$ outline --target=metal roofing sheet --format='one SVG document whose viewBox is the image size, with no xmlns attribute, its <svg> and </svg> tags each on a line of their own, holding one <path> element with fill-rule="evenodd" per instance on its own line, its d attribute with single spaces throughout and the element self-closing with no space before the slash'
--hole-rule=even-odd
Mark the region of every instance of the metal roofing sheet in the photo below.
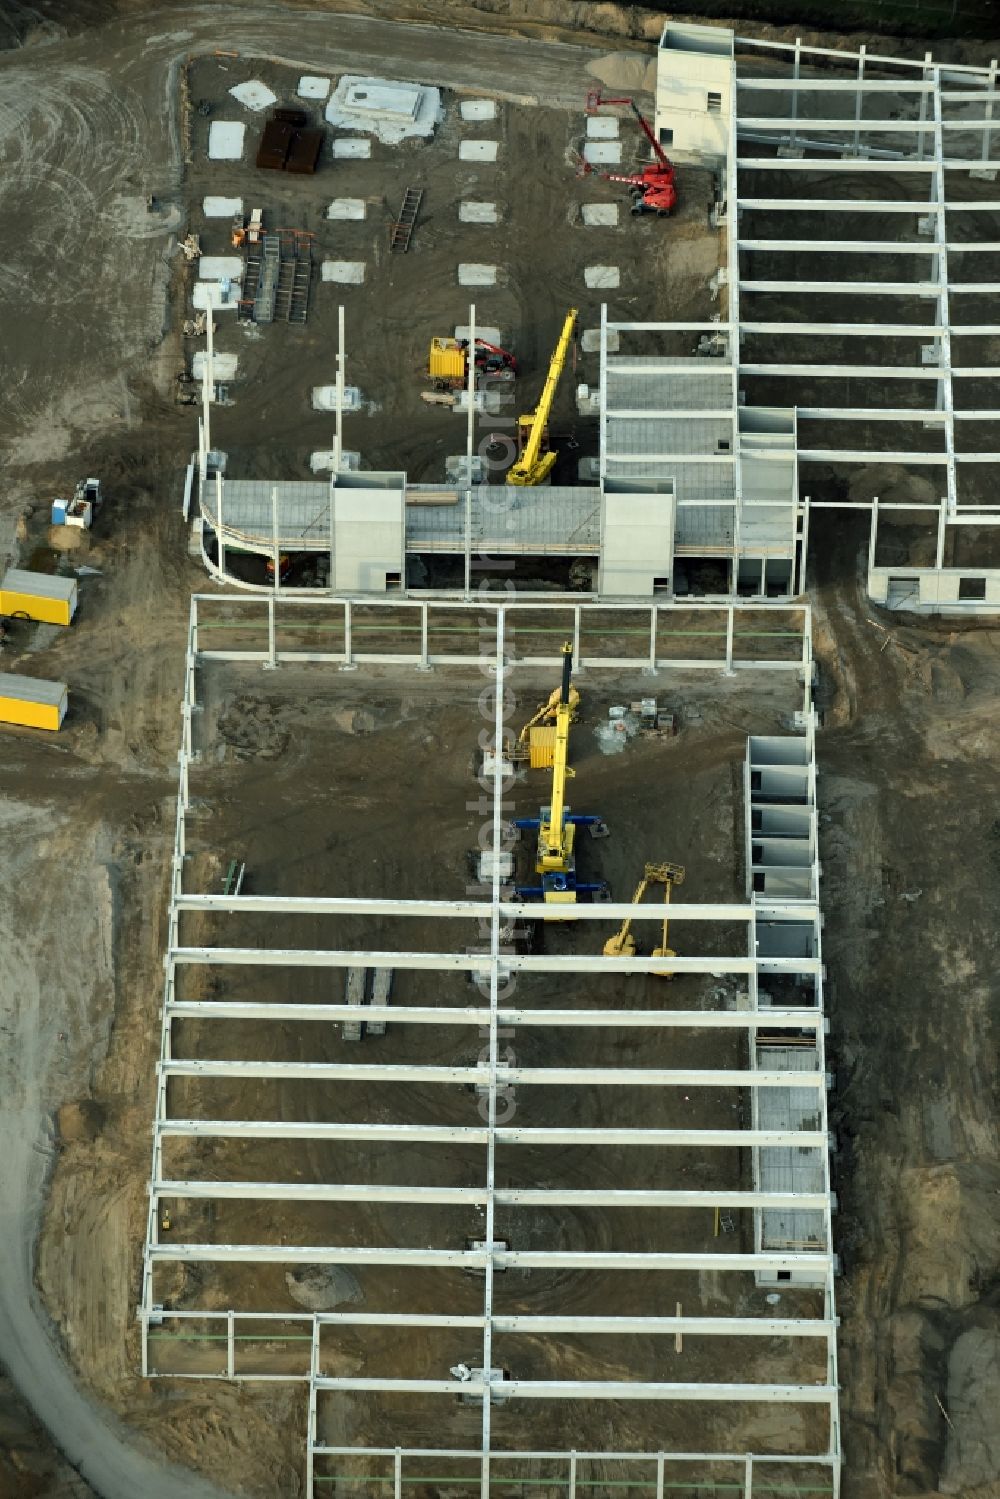
<svg viewBox="0 0 1000 1499">
<path fill-rule="evenodd" d="M 0 698 L 58 706 L 68 692 L 67 684 L 59 682 L 0 672 Z"/>
<path fill-rule="evenodd" d="M 0 589 L 5 592 L 13 592 L 68 601 L 72 601 L 76 594 L 78 585 L 76 578 L 53 575 L 10 567 L 5 574 Z"/>
</svg>

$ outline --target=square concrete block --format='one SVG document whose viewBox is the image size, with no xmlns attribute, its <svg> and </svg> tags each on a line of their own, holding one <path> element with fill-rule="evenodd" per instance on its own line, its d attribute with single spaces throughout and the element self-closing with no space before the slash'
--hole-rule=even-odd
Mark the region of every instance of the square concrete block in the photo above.
<svg viewBox="0 0 1000 1499">
<path fill-rule="evenodd" d="M 617 226 L 619 222 L 619 206 L 616 202 L 609 204 L 582 204 L 581 213 L 583 223 L 588 226 Z"/>
<path fill-rule="evenodd" d="M 581 337 L 581 347 L 583 353 L 595 353 L 600 351 L 600 328 L 592 328 L 583 330 Z M 607 329 L 607 348 L 609 352 L 618 352 L 620 345 L 620 333 L 615 329 Z"/>
<path fill-rule="evenodd" d="M 209 158 L 213 160 L 238 160 L 242 159 L 246 126 L 241 122 L 215 121 L 210 125 L 208 151 Z"/>
<path fill-rule="evenodd" d="M 483 224 L 495 224 L 498 220 L 497 207 L 495 203 L 484 202 L 462 201 L 459 206 L 459 220 L 464 223 Z"/>
<path fill-rule="evenodd" d="M 238 256 L 202 256 L 198 262 L 198 274 L 200 280 L 218 280 L 224 278 L 235 280 L 242 279 L 243 271 L 243 262 L 242 257 Z"/>
<path fill-rule="evenodd" d="M 617 140 L 619 136 L 619 120 L 613 117 L 589 116 L 587 120 L 586 129 L 588 140 Z"/>
<path fill-rule="evenodd" d="M 480 121 L 493 120 L 496 116 L 496 102 L 492 100 L 466 100 L 460 104 L 461 119 L 469 121 Z"/>
<path fill-rule="evenodd" d="M 325 100 L 328 96 L 331 85 L 331 78 L 309 75 L 305 75 L 299 78 L 296 92 L 299 97 L 304 99 Z"/>
<path fill-rule="evenodd" d="M 223 300 L 221 282 L 215 281 L 199 282 L 192 288 L 192 300 L 195 310 L 202 311 L 210 308 L 215 311 L 236 310 L 241 292 L 240 283 L 235 281 L 230 283 L 227 297 Z"/>
<path fill-rule="evenodd" d="M 243 198 L 234 198 L 219 196 L 208 196 L 203 199 L 203 212 L 206 217 L 215 218 L 227 218 L 232 219 L 243 211 Z"/>
<path fill-rule="evenodd" d="M 497 267 L 493 265 L 474 263 L 461 263 L 458 267 L 458 284 L 465 286 L 492 286 L 496 284 L 497 278 Z"/>
<path fill-rule="evenodd" d="M 500 328 L 478 323 L 475 330 L 477 339 L 499 346 L 503 346 L 503 340 Z M 453 336 L 460 341 L 469 341 L 471 334 L 470 325 L 456 325 Z"/>
<path fill-rule="evenodd" d="M 350 198 L 337 198 L 329 205 L 326 217 L 331 220 L 363 220 L 366 216 L 366 203 L 364 199 Z"/>
<path fill-rule="evenodd" d="M 338 137 L 332 143 L 331 149 L 334 159 L 369 159 L 371 154 L 371 143 L 370 139 L 359 137 Z"/>
<path fill-rule="evenodd" d="M 621 163 L 622 155 L 622 147 L 620 141 L 593 141 L 589 140 L 584 144 L 583 153 L 584 159 L 591 164 L 617 165 Z"/>
<path fill-rule="evenodd" d="M 213 376 L 216 381 L 222 381 L 229 380 L 235 377 L 238 365 L 238 360 L 235 354 L 216 352 L 213 357 Z M 206 351 L 199 351 L 193 356 L 191 370 L 194 379 L 200 380 L 204 376 L 206 356 Z"/>
<path fill-rule="evenodd" d="M 585 268 L 584 274 L 586 286 L 590 289 L 613 289 L 620 286 L 620 272 L 617 266 L 596 265 Z"/>
<path fill-rule="evenodd" d="M 322 264 L 321 271 L 321 278 L 323 282 L 333 282 L 342 284 L 359 285 L 365 281 L 366 262 L 325 260 Z"/>
<path fill-rule="evenodd" d="M 498 142 L 490 140 L 483 141 L 465 140 L 460 143 L 459 150 L 459 159 L 464 161 L 495 162 L 498 154 Z"/>
<path fill-rule="evenodd" d="M 326 411 L 335 411 L 337 404 L 337 388 L 335 384 L 319 387 L 314 387 L 312 391 L 312 405 L 314 409 Z M 358 411 L 362 404 L 360 387 L 345 386 L 343 392 L 342 411 Z"/>
<path fill-rule="evenodd" d="M 230 95 L 247 108 L 256 112 L 262 111 L 277 102 L 277 97 L 261 80 L 252 80 L 236 86 L 229 90 Z"/>
</svg>

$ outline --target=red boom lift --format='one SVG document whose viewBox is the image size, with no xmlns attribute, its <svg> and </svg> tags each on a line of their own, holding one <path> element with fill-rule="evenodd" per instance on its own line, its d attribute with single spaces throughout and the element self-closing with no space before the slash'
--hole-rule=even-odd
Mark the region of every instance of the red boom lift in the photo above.
<svg viewBox="0 0 1000 1499">
<path fill-rule="evenodd" d="M 674 167 L 656 139 L 653 131 L 632 98 L 604 98 L 598 89 L 587 94 L 586 113 L 594 113 L 604 105 L 628 104 L 652 149 L 655 160 L 637 172 L 626 174 L 602 173 L 602 179 L 628 184 L 632 189 L 631 212 L 635 215 L 651 212 L 661 216 L 670 216 L 677 202 Z"/>
</svg>

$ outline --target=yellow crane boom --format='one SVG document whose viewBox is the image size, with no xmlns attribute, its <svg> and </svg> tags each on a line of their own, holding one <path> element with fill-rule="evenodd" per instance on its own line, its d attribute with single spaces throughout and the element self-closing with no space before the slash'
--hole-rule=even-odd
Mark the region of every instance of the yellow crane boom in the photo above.
<svg viewBox="0 0 1000 1499">
<path fill-rule="evenodd" d="M 555 465 L 557 453 L 551 450 L 542 452 L 543 442 L 555 394 L 566 359 L 579 311 L 573 307 L 567 314 L 558 342 L 551 358 L 545 384 L 534 412 L 519 418 L 519 426 L 522 432 L 527 428 L 528 434 L 519 458 L 507 473 L 506 482 L 511 485 L 534 486 L 543 483 Z"/>
<path fill-rule="evenodd" d="M 572 645 L 567 642 L 563 647 L 563 672 L 559 699 L 556 709 L 555 738 L 551 802 L 539 828 L 536 869 L 538 873 L 564 871 L 569 867 L 573 848 L 574 825 L 565 821 L 565 786 L 567 778 L 573 774 L 568 765 L 569 732 L 573 709 L 570 693 L 570 678 L 572 666 Z"/>
</svg>

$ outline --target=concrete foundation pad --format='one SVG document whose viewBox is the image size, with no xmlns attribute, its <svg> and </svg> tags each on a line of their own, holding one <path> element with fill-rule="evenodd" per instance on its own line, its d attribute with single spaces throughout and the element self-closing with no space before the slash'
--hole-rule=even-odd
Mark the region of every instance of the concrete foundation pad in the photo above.
<svg viewBox="0 0 1000 1499">
<path fill-rule="evenodd" d="M 235 86 L 229 90 L 230 95 L 245 107 L 256 112 L 262 111 L 277 102 L 277 95 L 260 80 L 252 80 Z"/>
<path fill-rule="evenodd" d="M 334 384 L 320 387 L 314 387 L 312 391 L 312 403 L 313 409 L 326 411 L 335 411 L 337 404 L 337 388 Z M 362 404 L 361 391 L 359 387 L 344 386 L 342 411 L 356 411 L 360 409 Z"/>
<path fill-rule="evenodd" d="M 586 162 L 594 164 L 617 165 L 621 163 L 622 155 L 622 147 L 619 141 L 588 141 L 584 144 L 583 155 Z"/>
<path fill-rule="evenodd" d="M 328 207 L 326 217 L 331 220 L 363 220 L 366 216 L 366 203 L 365 199 L 349 198 L 337 198 Z"/>
<path fill-rule="evenodd" d="M 331 450 L 319 450 L 312 453 L 310 457 L 310 467 L 313 472 L 333 472 L 335 453 Z M 338 472 L 357 472 L 360 467 L 360 453 L 352 450 L 341 450 L 340 461 Z"/>
<path fill-rule="evenodd" d="M 237 373 L 238 361 L 236 354 L 215 352 L 213 360 L 213 376 L 216 381 L 221 381 L 233 379 Z M 206 357 L 205 351 L 199 351 L 193 356 L 191 370 L 194 379 L 203 379 Z"/>
<path fill-rule="evenodd" d="M 243 213 L 243 199 L 218 196 L 208 196 L 203 199 L 203 212 L 206 217 L 213 218 L 232 218 Z"/>
<path fill-rule="evenodd" d="M 619 222 L 619 207 L 618 203 L 602 204 L 592 204 L 582 204 L 581 213 L 583 223 L 588 226 L 617 226 Z"/>
<path fill-rule="evenodd" d="M 496 102 L 492 100 L 466 100 L 461 103 L 460 112 L 463 120 L 476 121 L 493 120 L 496 116 Z"/>
<path fill-rule="evenodd" d="M 581 335 L 581 348 L 583 353 L 592 353 L 599 352 L 600 346 L 600 328 L 584 329 Z M 607 348 L 609 352 L 618 352 L 620 345 L 620 333 L 616 330 L 610 328 L 607 332 Z"/>
<path fill-rule="evenodd" d="M 993 182 L 997 179 L 997 168 L 971 168 L 969 174 L 971 180 L 975 180 Z"/>
<path fill-rule="evenodd" d="M 478 483 L 483 482 L 485 475 L 485 464 L 483 458 L 477 455 L 473 455 L 471 469 L 472 476 L 470 481 L 468 477 L 469 467 L 467 454 L 463 453 L 456 455 L 448 455 L 445 460 L 445 473 L 448 480 L 456 484 Z"/>
<path fill-rule="evenodd" d="M 298 81 L 296 92 L 299 98 L 314 100 L 325 100 L 329 93 L 331 85 L 331 78 L 311 75 L 303 75 Z"/>
<path fill-rule="evenodd" d="M 620 269 L 616 266 L 597 265 L 584 268 L 584 277 L 586 286 L 590 289 L 614 289 L 620 285 Z"/>
<path fill-rule="evenodd" d="M 466 388 L 456 393 L 455 404 L 452 409 L 457 412 L 467 413 L 469 408 L 469 393 Z M 487 395 L 486 391 L 476 391 L 473 396 L 473 403 L 475 411 L 482 412 L 488 410 Z"/>
<path fill-rule="evenodd" d="M 499 142 L 491 140 L 483 141 L 465 140 L 459 144 L 459 159 L 463 161 L 496 162 Z"/>
<path fill-rule="evenodd" d="M 619 136 L 619 121 L 616 117 L 596 116 L 588 116 L 586 124 L 586 132 L 589 140 L 617 140 Z"/>
<path fill-rule="evenodd" d="M 321 281 L 352 285 L 361 285 L 365 280 L 366 263 L 355 261 L 341 261 L 327 260 L 322 263 L 321 272 Z"/>
<path fill-rule="evenodd" d="M 502 346 L 501 330 L 497 327 L 493 327 L 477 323 L 476 330 L 476 338 L 498 346 Z M 469 325 L 459 325 L 455 327 L 453 336 L 458 340 L 468 341 L 471 335 L 471 331 Z"/>
<path fill-rule="evenodd" d="M 461 263 L 458 267 L 458 284 L 465 286 L 494 286 L 497 281 L 497 267 L 493 265 L 474 263 Z"/>
<path fill-rule="evenodd" d="M 246 126 L 241 122 L 216 121 L 211 124 L 209 134 L 208 155 L 211 160 L 241 160 L 243 153 Z"/>
<path fill-rule="evenodd" d="M 333 140 L 331 150 L 333 157 L 337 159 L 369 159 L 371 154 L 371 142 L 368 138 L 352 137 L 341 137 Z"/>
<path fill-rule="evenodd" d="M 396 144 L 407 138 L 429 138 L 443 116 L 440 93 L 437 88 L 388 79 L 346 75 L 339 80 L 326 106 L 325 117 L 330 124 L 369 131 L 384 143 Z"/>
<path fill-rule="evenodd" d="M 217 281 L 198 282 L 193 286 L 192 301 L 195 309 L 201 311 L 211 308 L 215 311 L 236 310 L 240 295 L 241 287 L 238 281 L 230 282 L 227 296 L 223 300 L 221 283 Z"/>
<path fill-rule="evenodd" d="M 599 479 L 599 458 L 594 456 L 588 456 L 578 459 L 578 480 L 582 483 L 596 483 Z"/>
<path fill-rule="evenodd" d="M 207 280 L 216 281 L 222 278 L 228 278 L 232 280 L 241 280 L 243 273 L 243 259 L 239 256 L 202 256 L 198 262 L 198 272 L 200 280 Z"/>
<path fill-rule="evenodd" d="M 578 413 L 582 416 L 599 414 L 600 408 L 600 389 L 584 384 L 579 384 L 576 388 L 575 396 Z"/>
<path fill-rule="evenodd" d="M 466 200 L 459 204 L 459 220 L 464 223 L 483 224 L 495 224 L 499 220 L 496 203 L 482 202 L 475 202 Z"/>
</svg>

